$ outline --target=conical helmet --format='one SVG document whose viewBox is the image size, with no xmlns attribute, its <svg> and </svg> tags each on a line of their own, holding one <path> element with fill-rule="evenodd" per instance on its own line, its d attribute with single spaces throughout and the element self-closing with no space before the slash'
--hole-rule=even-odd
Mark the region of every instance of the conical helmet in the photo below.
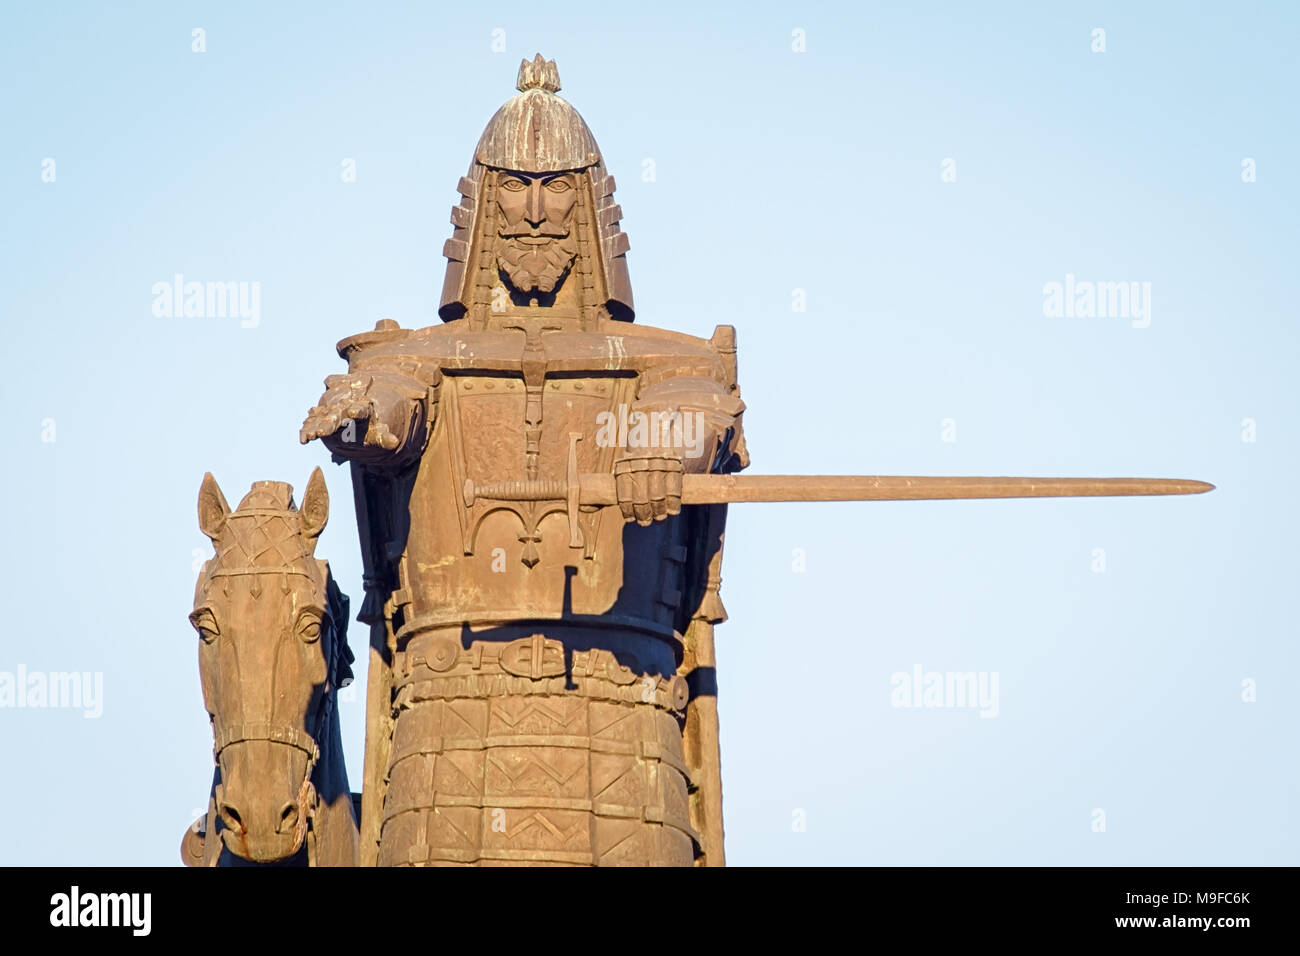
<svg viewBox="0 0 1300 956">
<path fill-rule="evenodd" d="M 475 150 L 475 162 L 498 169 L 537 173 L 584 170 L 601 162 L 599 149 L 588 126 L 573 106 L 556 94 L 560 88 L 558 71 L 554 61 L 544 61 L 540 54 L 532 61 L 525 60 L 521 63 L 516 86 L 520 92 L 501 107 L 488 123 Z"/>
<path fill-rule="evenodd" d="M 527 180 L 552 174 L 571 175 L 577 194 L 561 245 L 572 258 L 559 281 L 568 284 L 567 301 L 576 302 L 585 327 L 592 327 L 604 318 L 631 321 L 634 313 L 626 260 L 629 243 L 619 224 L 621 209 L 614 201 L 614 178 L 606 174 L 598 145 L 587 124 L 573 106 L 557 94 L 560 88 L 558 68 L 540 56 L 521 62 L 517 83 L 518 92 L 493 115 L 477 144 L 468 174 L 459 181 L 460 203 L 452 209 L 453 234 L 443 248 L 448 264 L 439 313 L 446 322 L 466 316 L 478 320 L 492 308 L 494 295 L 500 293 L 503 282 L 500 257 L 508 240 L 503 212 L 497 201 L 499 184 L 520 174 Z"/>
</svg>

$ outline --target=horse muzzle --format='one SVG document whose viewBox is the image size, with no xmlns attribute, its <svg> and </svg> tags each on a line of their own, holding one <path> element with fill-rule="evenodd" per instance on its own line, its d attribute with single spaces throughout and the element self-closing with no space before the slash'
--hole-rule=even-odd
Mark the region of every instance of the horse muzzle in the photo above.
<svg viewBox="0 0 1300 956">
<path fill-rule="evenodd" d="M 263 740 L 247 740 L 224 747 L 219 757 L 222 781 L 216 791 L 216 805 L 223 843 L 235 855 L 251 862 L 270 863 L 292 856 L 302 849 L 315 799 L 315 790 L 310 780 L 311 762 L 302 750 L 278 742 Z"/>
</svg>

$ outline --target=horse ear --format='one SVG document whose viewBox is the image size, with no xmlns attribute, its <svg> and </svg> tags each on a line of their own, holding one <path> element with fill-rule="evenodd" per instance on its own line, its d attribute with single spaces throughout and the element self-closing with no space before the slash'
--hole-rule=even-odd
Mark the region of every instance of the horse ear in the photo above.
<svg viewBox="0 0 1300 956">
<path fill-rule="evenodd" d="M 199 492 L 198 505 L 199 525 L 201 530 L 216 544 L 230 510 L 226 500 L 214 477 L 206 472 Z"/>
<path fill-rule="evenodd" d="M 300 509 L 302 534 L 313 541 L 321 534 L 328 520 L 329 504 L 328 493 L 321 468 L 315 467 L 309 479 Z"/>
</svg>

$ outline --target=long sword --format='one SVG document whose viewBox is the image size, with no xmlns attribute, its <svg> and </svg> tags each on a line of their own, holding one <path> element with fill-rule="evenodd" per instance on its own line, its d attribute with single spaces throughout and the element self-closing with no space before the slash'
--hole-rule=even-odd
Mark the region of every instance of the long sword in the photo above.
<svg viewBox="0 0 1300 956">
<path fill-rule="evenodd" d="M 873 501 L 1183 495 L 1200 494 L 1215 489 L 1213 484 L 1189 479 L 1135 478 L 1066 478 L 950 476 L 828 476 L 782 475 L 764 476 L 689 474 L 682 476 L 682 503 L 690 505 L 762 502 Z M 566 478 L 477 483 L 467 478 L 462 489 L 465 505 L 471 509 L 479 499 L 503 501 L 562 501 L 566 503 L 573 547 L 581 546 L 577 520 L 579 506 L 610 506 L 618 504 L 615 475 L 603 473 L 579 473 L 575 445 L 582 435 L 571 432 Z"/>
<path fill-rule="evenodd" d="M 682 476 L 682 503 L 690 505 L 755 502 L 875 501 L 1181 495 L 1200 494 L 1211 490 L 1216 486 L 1196 480 L 1149 478 L 1079 478 L 851 475 L 847 476 L 689 474 Z M 573 490 L 568 480 L 542 480 L 478 484 L 467 480 L 464 492 L 468 505 L 478 498 L 523 501 L 567 500 Z M 578 476 L 577 498 L 579 505 L 606 506 L 618 504 L 614 475 L 588 473 Z"/>
</svg>

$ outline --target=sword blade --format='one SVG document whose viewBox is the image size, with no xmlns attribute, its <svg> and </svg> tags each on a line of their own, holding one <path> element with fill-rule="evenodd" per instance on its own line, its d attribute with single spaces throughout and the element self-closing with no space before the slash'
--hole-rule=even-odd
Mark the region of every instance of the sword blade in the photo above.
<svg viewBox="0 0 1300 956">
<path fill-rule="evenodd" d="M 683 477 L 683 504 L 708 504 L 764 502 L 869 501 L 1179 495 L 1199 494 L 1212 490 L 1216 486 L 1196 480 L 1143 478 L 1079 478 L 920 476 L 687 475 Z M 617 503 L 613 475 L 582 475 L 582 504 L 608 505 Z"/>
</svg>

